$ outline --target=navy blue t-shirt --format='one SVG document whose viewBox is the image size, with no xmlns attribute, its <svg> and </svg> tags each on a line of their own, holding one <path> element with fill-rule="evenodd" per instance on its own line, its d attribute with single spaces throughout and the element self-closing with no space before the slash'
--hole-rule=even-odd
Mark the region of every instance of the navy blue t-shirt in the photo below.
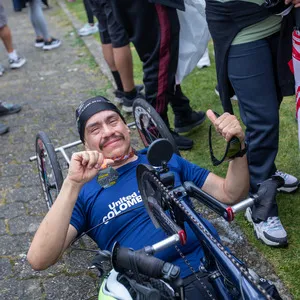
<svg viewBox="0 0 300 300">
<path fill-rule="evenodd" d="M 114 242 L 118 241 L 122 246 L 132 248 L 137 250 L 166 238 L 166 234 L 160 229 L 156 229 L 151 220 L 143 204 L 138 188 L 136 173 L 136 168 L 138 164 L 144 163 L 149 164 L 146 155 L 142 153 L 138 153 L 138 159 L 123 166 L 117 169 L 119 177 L 114 185 L 108 188 L 104 189 L 98 184 L 96 178 L 85 184 L 81 190 L 74 208 L 70 222 L 77 230 L 79 235 L 102 222 L 106 223 L 90 231 L 88 235 L 96 242 L 100 249 L 105 250 L 111 250 Z M 175 175 L 175 186 L 180 186 L 183 181 L 193 181 L 197 186 L 201 188 L 210 172 L 174 154 L 168 165 L 170 169 Z M 188 239 L 187 245 L 180 247 L 183 252 L 196 270 L 199 266 L 199 261 L 203 256 L 203 251 L 190 227 L 187 224 L 185 227 Z M 181 277 L 185 277 L 192 274 L 174 247 L 170 247 L 154 255 L 181 267 Z M 206 221 L 212 232 L 217 236 L 215 229 Z M 127 211 L 129 213 L 120 214 Z"/>
</svg>

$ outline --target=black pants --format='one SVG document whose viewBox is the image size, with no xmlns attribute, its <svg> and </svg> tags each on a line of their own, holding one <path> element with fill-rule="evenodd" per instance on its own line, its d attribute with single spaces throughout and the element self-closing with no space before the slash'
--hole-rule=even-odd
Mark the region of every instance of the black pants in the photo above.
<svg viewBox="0 0 300 300">
<path fill-rule="evenodd" d="M 180 27 L 176 9 L 158 4 L 149 3 L 148 0 L 111 0 L 113 11 L 117 19 L 124 27 L 127 32 L 130 39 L 134 45 L 143 64 L 144 77 L 143 79 L 145 87 L 147 101 L 149 101 L 160 115 L 165 119 L 167 111 L 167 106 L 170 101 L 176 117 L 184 117 L 188 118 L 191 111 L 189 101 L 175 85 L 175 76 L 177 68 L 179 45 L 179 31 Z"/>
</svg>

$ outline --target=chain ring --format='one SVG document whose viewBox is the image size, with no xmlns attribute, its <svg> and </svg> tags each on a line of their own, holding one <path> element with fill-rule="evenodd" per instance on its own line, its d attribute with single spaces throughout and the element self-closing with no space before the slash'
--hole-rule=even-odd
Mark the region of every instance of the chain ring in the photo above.
<svg viewBox="0 0 300 300">
<path fill-rule="evenodd" d="M 159 190 L 165 200 L 166 198 L 168 202 L 173 201 L 185 214 L 200 230 L 204 232 L 211 242 L 213 242 L 219 249 L 235 266 L 248 281 L 257 289 L 269 300 L 273 300 L 273 297 L 268 294 L 264 288 L 259 285 L 257 285 L 255 280 L 247 270 L 247 269 L 235 260 L 233 255 L 230 254 L 221 243 L 219 243 L 217 239 L 213 237 L 213 235 L 187 211 L 186 211 L 181 203 L 163 184 L 154 174 L 149 171 L 145 170 L 144 172 L 146 173 L 144 178 L 153 182 L 155 182 L 156 186 Z M 177 250 L 184 261 L 200 283 L 205 286 L 205 285 L 197 275 L 194 269 L 181 251 L 177 246 Z M 168 206 L 172 212 L 171 206 L 173 206 L 169 203 L 164 203 L 169 205 Z M 208 294 L 211 298 L 212 296 L 209 291 Z"/>
</svg>

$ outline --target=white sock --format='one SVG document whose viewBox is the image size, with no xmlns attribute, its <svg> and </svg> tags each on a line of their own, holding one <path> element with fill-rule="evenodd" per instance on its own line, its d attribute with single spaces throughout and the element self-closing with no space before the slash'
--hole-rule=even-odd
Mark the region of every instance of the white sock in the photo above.
<svg viewBox="0 0 300 300">
<path fill-rule="evenodd" d="M 8 54 L 9 59 L 16 60 L 18 59 L 18 55 L 15 49 L 14 48 L 13 52 L 9 53 Z"/>
</svg>

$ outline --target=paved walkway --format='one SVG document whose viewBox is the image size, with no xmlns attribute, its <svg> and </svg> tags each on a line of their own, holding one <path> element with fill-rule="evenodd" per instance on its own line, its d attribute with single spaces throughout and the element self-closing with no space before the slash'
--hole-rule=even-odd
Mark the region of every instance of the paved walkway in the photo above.
<svg viewBox="0 0 300 300">
<path fill-rule="evenodd" d="M 33 47 L 34 35 L 26 9 L 19 13 L 13 12 L 10 0 L 3 0 L 9 19 L 9 24 L 13 33 L 14 43 L 21 54 L 27 58 L 27 63 L 21 70 L 7 70 L 4 76 L 0 78 L 0 100 L 20 104 L 24 107 L 18 115 L 1 117 L 0 122 L 9 125 L 11 132 L 0 137 L 0 273 L 0 299 L 87 299 L 97 294 L 97 279 L 94 273 L 87 270 L 92 257 L 89 253 L 77 251 L 68 252 L 58 264 L 43 272 L 33 272 L 25 258 L 33 235 L 47 210 L 43 199 L 35 162 L 30 163 L 28 159 L 35 153 L 34 145 L 36 133 L 40 130 L 47 132 L 54 145 L 62 145 L 78 140 L 75 124 L 74 112 L 80 101 L 97 94 L 111 95 L 112 87 L 108 79 L 100 71 L 97 64 L 101 66 L 103 73 L 110 75 L 101 57 L 99 45 L 93 37 L 86 37 L 84 41 L 95 57 L 96 62 L 77 35 L 70 21 L 78 28 L 81 24 L 68 13 L 64 4 L 59 1 L 64 10 L 51 1 L 51 10 L 45 10 L 51 34 L 63 40 L 62 47 L 47 53 Z M 224 222 L 216 221 L 233 239 L 233 243 L 243 250 L 243 259 L 260 270 L 263 274 L 276 281 L 286 299 L 291 299 L 271 268 L 258 254 L 249 247 L 241 234 L 227 229 Z M 8 67 L 7 57 L 2 44 L 0 44 L 0 63 Z M 87 239 L 81 243 L 90 244 Z"/>
</svg>

